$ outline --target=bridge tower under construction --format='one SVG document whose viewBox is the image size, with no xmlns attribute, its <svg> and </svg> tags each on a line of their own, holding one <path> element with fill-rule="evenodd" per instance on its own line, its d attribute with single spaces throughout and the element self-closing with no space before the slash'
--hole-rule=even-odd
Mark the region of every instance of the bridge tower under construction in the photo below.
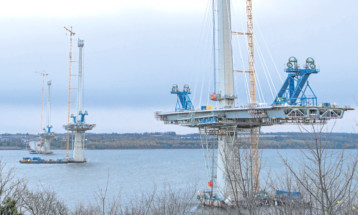
<svg viewBox="0 0 358 215">
<path fill-rule="evenodd" d="M 85 118 L 88 112 L 83 110 L 83 53 L 84 41 L 79 39 L 78 38 L 79 58 L 78 82 L 77 95 L 77 112 L 71 115 L 72 121 L 63 127 L 68 131 L 74 133 L 73 152 L 73 158 L 68 158 L 76 162 L 87 162 L 83 155 L 83 151 L 85 146 L 85 132 L 91 130 L 95 127 L 95 124 L 90 124 L 86 123 Z"/>
<path fill-rule="evenodd" d="M 209 98 L 217 104 L 215 108 L 211 106 L 203 106 L 199 109 L 195 109 L 188 94 L 191 92 L 189 86 L 185 86 L 183 91 L 179 91 L 176 84 L 172 89 L 171 94 L 177 94 L 178 102 L 174 112 L 156 112 L 155 117 L 166 124 L 180 125 L 193 128 L 198 128 L 205 153 L 206 165 L 211 167 L 208 186 L 212 188 L 208 200 L 223 200 L 232 201 L 240 199 L 240 196 L 248 195 L 247 189 L 244 193 L 239 188 L 239 179 L 232 176 L 231 171 L 242 171 L 237 167 L 241 148 L 248 152 L 244 161 L 249 163 L 246 174 L 239 173 L 244 186 L 248 186 L 252 196 L 260 192 L 259 161 L 259 154 L 258 150 L 260 130 L 262 126 L 267 126 L 287 124 L 297 124 L 301 125 L 325 123 L 331 119 L 343 119 L 344 112 L 353 109 L 347 106 L 341 107 L 327 103 L 327 105 L 318 105 L 316 96 L 310 97 L 305 96 L 306 89 L 312 90 L 307 81 L 310 74 L 318 73 L 313 58 L 308 58 L 301 69 L 294 58 L 290 58 L 286 71 L 289 76 L 272 104 L 271 105 L 256 102 L 256 90 L 257 92 L 255 69 L 252 6 L 252 0 L 246 0 L 247 32 L 232 32 L 231 25 L 231 10 L 230 1 L 222 0 L 212 0 L 213 22 L 213 45 L 214 91 Z M 248 70 L 235 70 L 233 64 L 232 35 L 242 35 L 247 36 L 248 58 Z M 234 101 L 238 98 L 235 94 L 234 72 L 250 74 L 248 88 L 250 98 L 247 105 L 236 107 Z"/>
<path fill-rule="evenodd" d="M 44 145 L 42 153 L 45 154 L 50 154 L 54 153 L 51 150 L 51 144 L 55 136 L 54 132 L 51 131 L 52 127 L 51 122 L 51 88 L 52 82 L 50 81 L 47 82 L 48 88 L 47 103 L 46 108 L 47 122 L 47 126 L 42 130 L 45 132 L 41 133 L 41 137 L 44 141 Z"/>
</svg>

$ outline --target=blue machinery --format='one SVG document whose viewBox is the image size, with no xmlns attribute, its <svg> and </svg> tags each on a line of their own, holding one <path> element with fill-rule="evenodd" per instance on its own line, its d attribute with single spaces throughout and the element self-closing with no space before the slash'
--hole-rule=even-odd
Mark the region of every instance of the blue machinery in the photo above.
<svg viewBox="0 0 358 215">
<path fill-rule="evenodd" d="M 314 59 L 310 57 L 306 59 L 306 63 L 304 68 L 299 68 L 296 57 L 290 57 L 285 72 L 288 73 L 288 76 L 275 99 L 273 103 L 274 106 L 286 104 L 293 106 L 318 106 L 317 98 L 308 81 L 309 75 L 319 73 L 319 69 L 316 69 L 316 67 Z M 177 94 L 177 101 L 175 109 L 176 112 L 194 110 L 194 107 L 190 99 L 189 94 L 192 94 L 188 85 L 184 85 L 184 90 L 179 92 L 178 85 L 173 85 L 171 92 L 171 94 Z"/>
<path fill-rule="evenodd" d="M 288 103 L 289 105 L 310 106 L 317 106 L 317 98 L 309 84 L 308 79 L 311 74 L 316 74 L 320 72 L 316 67 L 314 59 L 309 57 L 306 61 L 306 64 L 303 69 L 299 68 L 296 57 L 290 57 L 285 70 L 286 73 L 288 73 L 288 76 L 273 103 L 275 105 Z M 309 90 L 312 95 L 307 96 L 307 90 Z"/>
<path fill-rule="evenodd" d="M 53 128 L 53 126 L 48 125 L 46 128 L 45 130 L 45 128 L 43 129 L 44 131 L 45 132 L 49 134 L 51 133 L 51 128 Z"/>
<path fill-rule="evenodd" d="M 179 85 L 173 85 L 171 92 L 171 94 L 177 94 L 177 103 L 175 109 L 176 112 L 181 111 L 195 110 L 194 109 L 194 107 L 190 99 L 189 94 L 191 94 L 190 89 L 188 85 L 184 85 L 184 87 L 183 91 L 179 91 L 178 86 Z"/>
<path fill-rule="evenodd" d="M 72 114 L 71 113 L 71 118 L 73 118 L 73 122 L 74 124 L 78 124 L 80 125 L 85 124 L 85 116 L 89 114 L 88 113 L 87 111 L 84 112 L 80 111 L 78 115 L 80 116 L 76 116 Z M 77 117 L 80 117 L 79 121 L 78 119 L 77 121 Z"/>
<path fill-rule="evenodd" d="M 316 67 L 314 59 L 310 57 L 306 59 L 306 63 L 304 68 L 299 68 L 296 57 L 290 57 L 285 72 L 288 73 L 288 76 L 275 99 L 273 103 L 274 106 L 285 104 L 296 106 L 318 106 L 317 97 L 309 84 L 308 79 L 311 74 L 315 74 L 319 73 L 319 69 L 316 69 Z M 171 94 L 177 94 L 177 101 L 175 109 L 176 112 L 194 110 L 194 107 L 190 99 L 189 94 L 192 94 L 188 85 L 184 85 L 184 90 L 179 92 L 178 85 L 173 85 L 171 92 Z"/>
</svg>

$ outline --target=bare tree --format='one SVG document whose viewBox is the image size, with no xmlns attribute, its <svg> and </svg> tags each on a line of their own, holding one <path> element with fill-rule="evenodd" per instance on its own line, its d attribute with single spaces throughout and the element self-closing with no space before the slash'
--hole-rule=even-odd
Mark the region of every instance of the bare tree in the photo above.
<svg viewBox="0 0 358 215">
<path fill-rule="evenodd" d="M 301 195 L 291 196 L 293 192 L 303 193 L 303 189 L 301 185 L 296 183 L 297 182 L 288 169 L 286 167 L 286 171 L 281 173 L 277 173 L 273 175 L 269 174 L 267 177 L 266 183 L 268 188 L 271 193 L 274 193 L 279 190 L 283 190 L 287 191 L 287 195 L 279 196 L 271 195 L 271 207 L 266 210 L 264 214 L 269 215 L 296 215 L 309 214 L 309 210 L 310 206 L 309 199 L 307 203 L 304 199 L 303 200 Z"/>
<path fill-rule="evenodd" d="M 306 145 L 306 149 L 299 152 L 302 156 L 298 165 L 293 165 L 288 159 L 281 156 L 282 161 L 289 171 L 294 181 L 301 190 L 304 199 L 308 199 L 310 203 L 309 214 L 315 214 L 331 215 L 336 214 L 351 214 L 355 208 L 354 204 L 357 204 L 357 179 L 356 170 L 358 162 L 358 158 L 357 153 L 352 151 L 347 153 L 343 150 L 330 150 L 326 148 L 331 131 L 324 133 L 326 130 L 324 124 L 311 124 L 309 128 L 301 126 L 301 131 L 309 134 L 305 141 Z M 294 167 L 299 165 L 299 169 Z"/>
<path fill-rule="evenodd" d="M 33 215 L 50 215 L 54 214 L 59 215 L 67 215 L 69 212 L 67 208 L 63 202 L 59 200 L 58 200 L 57 196 L 55 192 L 43 189 L 38 190 L 34 192 L 35 191 L 28 191 L 23 194 L 27 195 L 23 198 L 23 204 L 22 206 L 25 211 L 26 212 Z"/>
<path fill-rule="evenodd" d="M 122 204 L 120 193 L 111 199 L 108 198 L 109 174 L 107 176 L 107 181 L 104 186 L 99 188 L 95 193 L 95 200 L 94 204 L 90 203 L 86 205 L 81 204 L 77 205 L 71 214 L 76 215 L 96 215 L 100 214 L 105 215 L 137 215 L 156 214 L 160 215 L 173 214 L 189 214 L 192 208 L 198 203 L 194 200 L 196 196 L 196 191 L 195 187 L 189 187 L 186 189 L 173 189 L 169 184 L 164 184 L 162 190 L 158 193 L 156 185 L 151 193 L 141 193 L 140 195 L 136 195 L 133 199 L 125 204 Z"/>
<path fill-rule="evenodd" d="M 222 150 L 218 150 L 221 156 L 225 174 L 226 172 L 226 179 L 228 183 L 227 193 L 228 197 L 227 203 L 237 208 L 241 208 L 241 210 L 236 210 L 238 214 L 244 214 L 248 213 L 252 215 L 261 213 L 261 206 L 265 204 L 264 199 L 258 199 L 260 190 L 259 183 L 259 175 L 261 168 L 261 154 L 258 150 L 254 151 L 251 146 L 252 141 L 258 141 L 258 133 L 255 132 L 257 136 L 251 134 L 251 131 L 247 132 L 246 130 L 239 130 L 236 128 L 235 132 L 228 133 L 224 133 L 229 140 Z"/>
<path fill-rule="evenodd" d="M 74 215 L 96 215 L 101 214 L 101 209 L 98 207 L 96 207 L 91 204 L 84 205 L 82 204 L 78 204 L 80 205 L 76 205 L 76 206 L 71 214 Z"/>
<path fill-rule="evenodd" d="M 125 207 L 121 210 L 121 214 L 127 215 L 142 214 L 154 214 L 158 215 L 175 214 L 184 214 L 182 215 L 190 214 L 192 210 L 198 204 L 194 201 L 196 194 L 196 190 L 193 186 L 186 189 L 174 189 L 169 185 L 165 184 L 162 191 L 158 192 L 156 188 L 151 193 L 147 194 L 141 194 L 141 196 L 137 196 L 135 201 L 132 201 L 129 205 Z"/>
<path fill-rule="evenodd" d="M 16 178 L 14 174 L 14 170 L 12 168 L 8 170 L 6 170 L 6 166 L 0 159 L 0 204 L 1 204 L 5 201 L 11 200 L 15 201 L 16 205 L 16 207 L 21 208 L 22 204 L 22 199 L 24 191 L 28 189 L 27 188 L 25 181 L 21 179 Z"/>
</svg>

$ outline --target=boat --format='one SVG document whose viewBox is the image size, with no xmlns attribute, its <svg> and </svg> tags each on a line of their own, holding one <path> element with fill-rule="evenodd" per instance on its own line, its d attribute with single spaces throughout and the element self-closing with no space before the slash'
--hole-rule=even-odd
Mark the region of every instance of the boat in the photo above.
<svg viewBox="0 0 358 215">
<path fill-rule="evenodd" d="M 38 151 L 34 150 L 30 150 L 29 153 L 32 154 L 39 154 Z"/>
<path fill-rule="evenodd" d="M 85 159 L 82 161 L 76 161 L 72 159 L 58 159 L 54 160 L 52 159 L 46 160 L 39 157 L 23 157 L 19 162 L 22 164 L 61 164 L 78 163 L 86 163 L 87 161 L 87 159 Z"/>
</svg>

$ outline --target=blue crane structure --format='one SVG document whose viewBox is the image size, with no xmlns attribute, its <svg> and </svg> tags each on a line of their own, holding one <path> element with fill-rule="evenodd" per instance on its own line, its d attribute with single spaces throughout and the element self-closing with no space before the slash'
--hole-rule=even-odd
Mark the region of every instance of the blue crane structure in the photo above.
<svg viewBox="0 0 358 215">
<path fill-rule="evenodd" d="M 319 73 L 319 69 L 316 69 L 316 67 L 314 59 L 310 57 L 306 59 L 306 64 L 303 68 L 299 68 L 296 57 L 290 57 L 285 70 L 286 73 L 288 73 L 288 76 L 275 99 L 273 105 L 285 104 L 286 102 L 288 105 L 311 106 L 317 106 L 317 98 L 310 85 L 309 84 L 308 79 L 311 74 L 315 74 Z M 307 95 L 307 90 L 311 91 L 311 95 Z"/>
<path fill-rule="evenodd" d="M 178 86 L 179 85 L 173 85 L 171 92 L 171 94 L 176 94 L 177 96 L 177 101 L 175 109 L 176 112 L 181 111 L 195 110 L 194 109 L 194 107 L 189 96 L 191 93 L 190 89 L 188 85 L 184 85 L 184 87 L 183 91 L 179 91 Z"/>
<path fill-rule="evenodd" d="M 51 130 L 53 127 L 54 126 L 49 125 L 47 126 L 45 126 L 47 127 L 43 129 L 45 133 L 52 133 Z"/>
<path fill-rule="evenodd" d="M 85 120 L 85 116 L 89 114 L 88 113 L 87 111 L 81 112 L 83 111 L 79 111 L 78 116 L 76 116 L 73 114 L 71 114 L 71 118 L 73 119 L 73 124 L 75 124 L 82 125 L 86 123 Z"/>
</svg>

